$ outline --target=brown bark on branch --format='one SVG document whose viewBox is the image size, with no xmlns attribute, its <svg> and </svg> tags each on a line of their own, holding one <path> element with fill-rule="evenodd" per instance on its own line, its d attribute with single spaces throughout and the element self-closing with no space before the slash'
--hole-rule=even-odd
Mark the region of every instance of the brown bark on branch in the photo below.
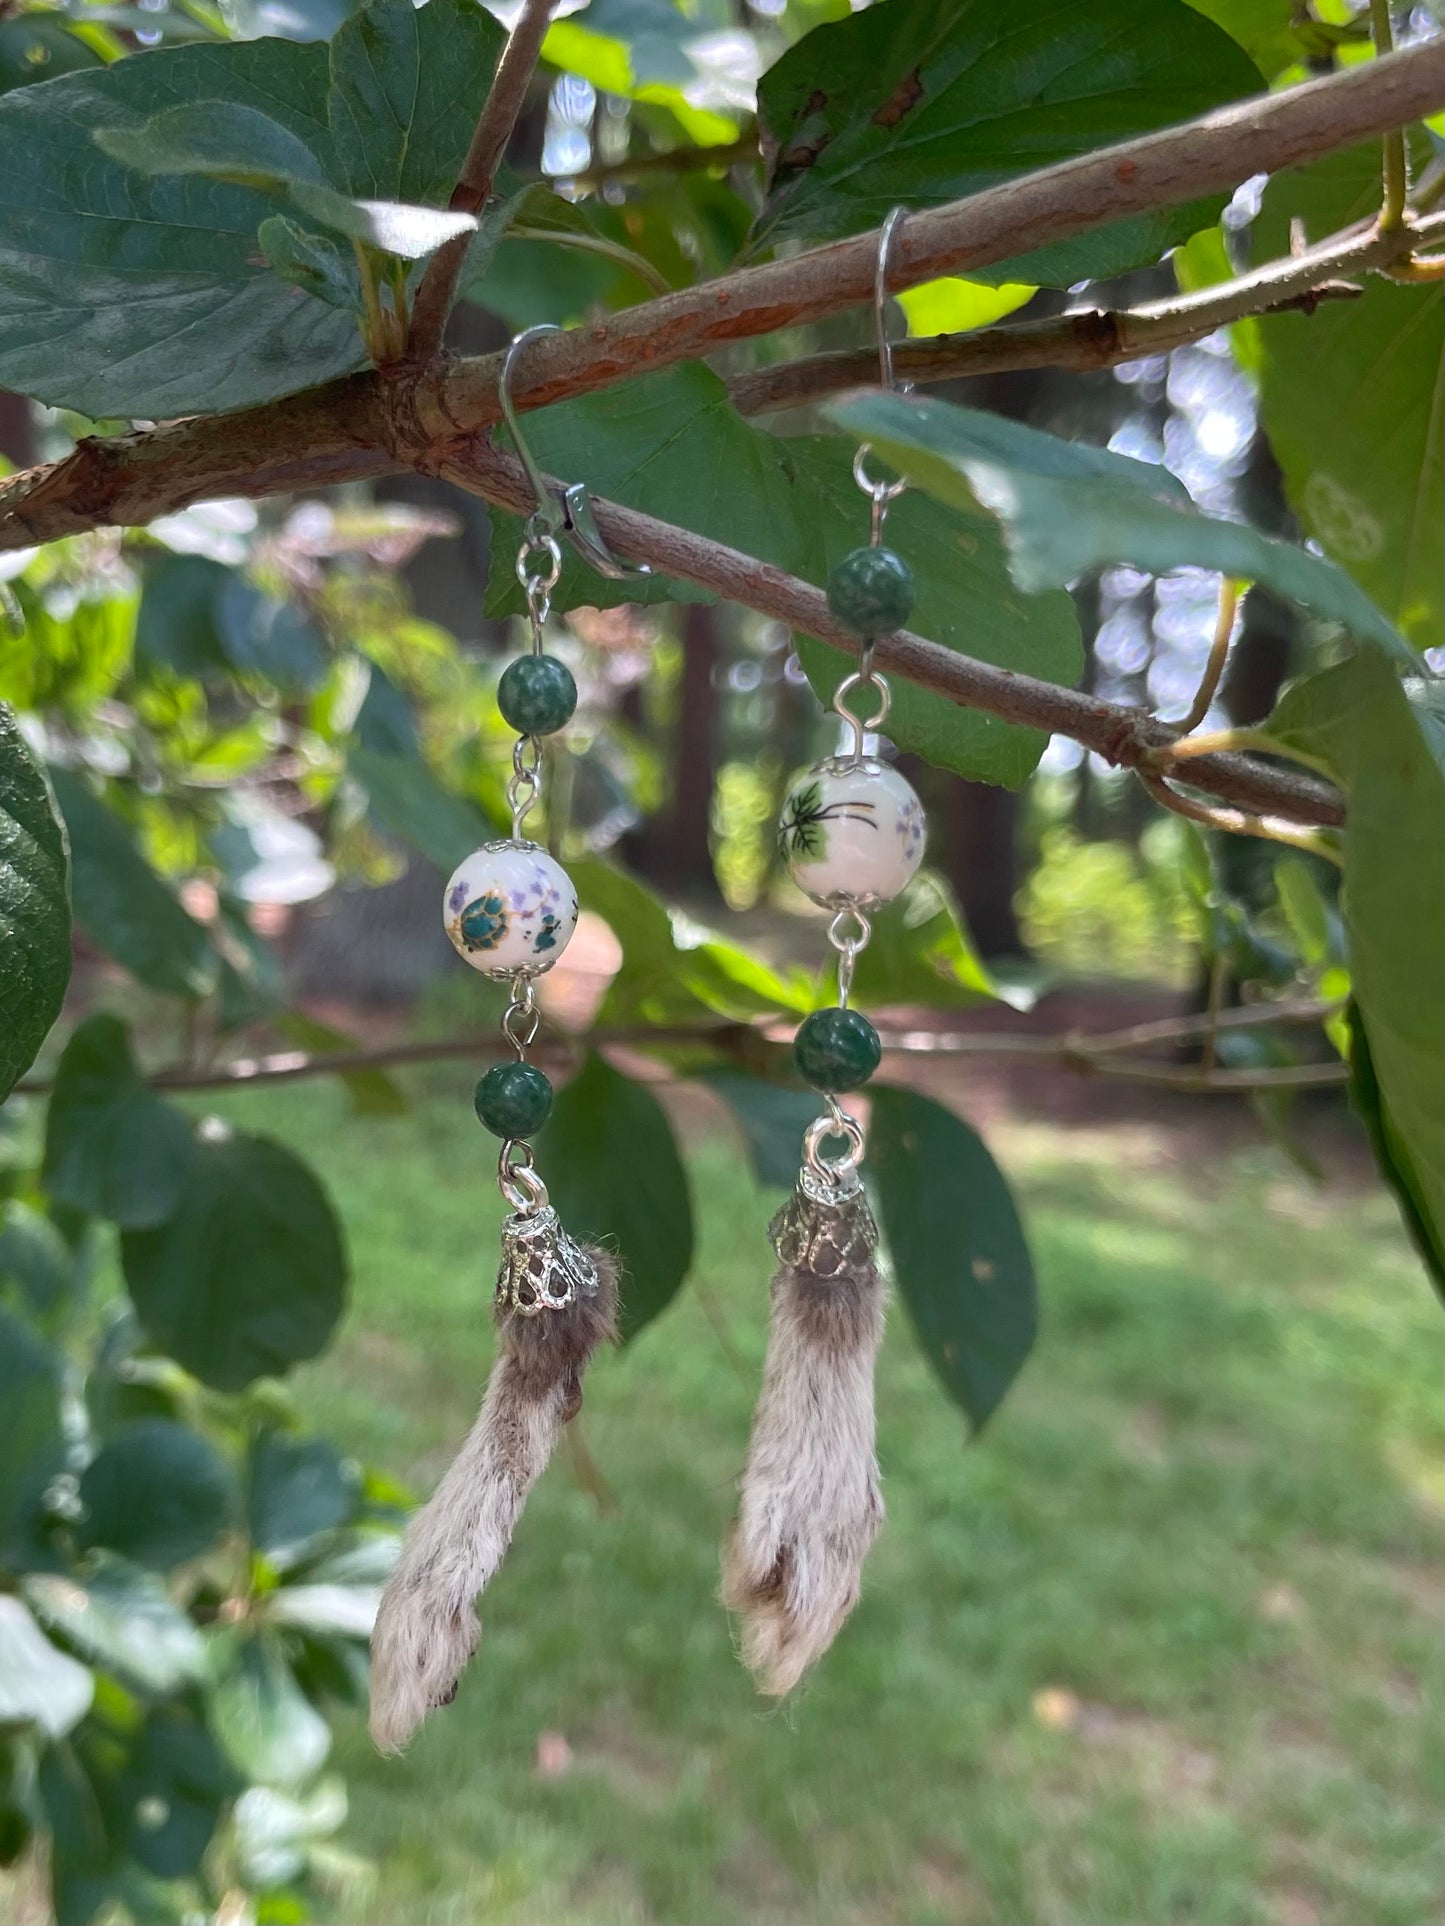
<svg viewBox="0 0 1445 1926">
<path fill-rule="evenodd" d="M 443 358 L 422 376 L 372 371 L 266 406 L 102 441 L 88 441 L 60 463 L 0 480 L 0 550 L 48 541 L 104 525 L 137 525 L 214 494 L 262 496 L 424 466 L 434 447 L 485 428 L 497 420 L 500 355 L 458 362 Z M 1235 187 L 1253 174 L 1307 161 L 1432 112 L 1445 88 L 1445 46 L 1432 43 L 1054 167 L 910 218 L 896 242 L 892 283 L 898 289 L 939 274 L 969 270 L 1132 213 Z M 871 300 L 876 232 L 708 282 L 536 344 L 518 378 L 516 404 L 524 410 L 604 388 L 638 373 Z M 1078 329 L 1039 346 L 1036 332 L 990 330 L 990 368 L 1040 365 L 1044 353 L 1074 366 Z M 928 358 L 930 343 L 904 352 Z"/>
<path fill-rule="evenodd" d="M 1152 767 L 1160 751 L 1175 743 L 1179 732 L 1148 714 L 968 657 L 904 630 L 876 644 L 876 665 L 964 707 L 981 709 L 1007 721 L 1069 736 L 1122 768 Z M 613 551 L 782 621 L 853 655 L 857 642 L 830 614 L 823 591 L 772 565 L 681 528 L 594 496 L 599 526 Z M 1250 757 L 1227 753 L 1190 760 L 1189 784 L 1258 815 L 1276 815 L 1316 826 L 1337 826 L 1344 821 L 1343 800 L 1326 784 Z M 432 471 L 495 504 L 525 515 L 536 503 L 519 462 L 479 440 L 444 457 Z"/>
</svg>

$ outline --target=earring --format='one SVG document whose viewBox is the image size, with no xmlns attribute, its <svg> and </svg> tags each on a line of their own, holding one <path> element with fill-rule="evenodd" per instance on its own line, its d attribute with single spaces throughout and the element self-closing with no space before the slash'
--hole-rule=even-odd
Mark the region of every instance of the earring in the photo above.
<svg viewBox="0 0 1445 1926">
<path fill-rule="evenodd" d="M 769 1342 L 735 1521 L 724 1546 L 722 1601 L 742 1617 L 742 1657 L 765 1694 L 784 1695 L 829 1647 L 859 1598 L 862 1565 L 885 1517 L 875 1452 L 874 1365 L 883 1333 L 885 1292 L 877 1266 L 878 1230 L 859 1175 L 866 1141 L 860 1123 L 840 1107 L 839 1096 L 862 1087 L 880 1064 L 881 1048 L 874 1025 L 850 1003 L 856 962 L 871 936 L 870 914 L 902 892 L 923 859 L 926 820 L 919 799 L 898 771 L 867 751 L 867 739 L 889 714 L 889 687 L 871 665 L 875 640 L 903 626 L 912 608 L 912 575 L 904 559 L 881 542 L 888 509 L 906 484 L 872 479 L 865 444 L 854 459 L 853 477 L 871 502 L 870 540 L 831 570 L 826 592 L 832 613 L 861 642 L 857 669 L 839 684 L 832 705 L 848 732 L 846 748 L 809 769 L 790 789 L 779 824 L 780 852 L 795 882 L 813 902 L 834 912 L 827 936 L 837 955 L 837 1004 L 807 1016 L 795 1035 L 794 1056 L 799 1073 L 823 1098 L 825 1110 L 807 1130 L 797 1186 L 769 1227 L 779 1266 L 772 1282 Z M 895 209 L 882 229 L 875 281 L 875 309 L 883 384 L 895 386 L 885 310 L 890 246 L 906 210 Z M 872 703 L 866 721 L 849 702 Z"/>
<path fill-rule="evenodd" d="M 532 328 L 512 342 L 500 382 L 503 411 L 537 499 L 515 562 L 530 622 L 531 650 L 508 665 L 498 684 L 502 718 L 518 732 L 507 795 L 512 813 L 511 836 L 487 843 L 464 859 L 446 884 L 443 912 L 448 938 L 469 965 L 512 991 L 500 1026 L 514 1058 L 490 1067 L 475 1088 L 476 1117 L 501 1143 L 497 1180 L 506 1205 L 494 1311 L 501 1346 L 475 1425 L 427 1504 L 414 1515 L 380 1604 L 372 1640 L 370 1731 L 382 1750 L 399 1751 L 432 1709 L 450 1702 L 481 1634 L 474 1601 L 498 1570 L 531 1487 L 548 1463 L 563 1427 L 581 1409 L 581 1377 L 598 1346 L 616 1336 L 617 1263 L 609 1253 L 574 1240 L 563 1228 L 535 1165 L 531 1143 L 553 1106 L 552 1084 L 526 1057 L 539 1029 L 536 980 L 559 960 L 576 927 L 579 899 L 565 870 L 524 828 L 544 788 L 543 739 L 564 727 L 576 709 L 577 689 L 567 665 L 544 651 L 544 630 L 566 540 L 593 567 L 611 576 L 651 572 L 619 562 L 605 547 L 584 485 L 560 489 L 539 472 L 515 419 L 509 390 L 518 355 L 542 328 Z"/>
</svg>

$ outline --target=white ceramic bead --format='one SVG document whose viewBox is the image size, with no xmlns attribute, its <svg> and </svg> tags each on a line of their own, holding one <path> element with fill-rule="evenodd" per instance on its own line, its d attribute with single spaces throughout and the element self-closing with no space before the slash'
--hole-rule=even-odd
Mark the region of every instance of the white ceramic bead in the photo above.
<svg viewBox="0 0 1445 1926">
<path fill-rule="evenodd" d="M 516 974 L 539 975 L 558 960 L 576 928 L 579 901 L 568 873 L 539 845 L 528 841 L 503 840 L 486 844 L 466 857 L 449 878 L 444 897 L 444 923 L 451 942 L 467 963 L 490 977 L 506 978 Z"/>
<path fill-rule="evenodd" d="M 923 857 L 926 828 L 923 809 L 913 789 L 893 767 L 876 759 L 839 756 L 817 764 L 794 782 L 785 803 L 779 827 L 780 851 L 796 884 L 815 902 L 826 907 L 876 907 L 895 899 L 913 877 Z"/>
</svg>

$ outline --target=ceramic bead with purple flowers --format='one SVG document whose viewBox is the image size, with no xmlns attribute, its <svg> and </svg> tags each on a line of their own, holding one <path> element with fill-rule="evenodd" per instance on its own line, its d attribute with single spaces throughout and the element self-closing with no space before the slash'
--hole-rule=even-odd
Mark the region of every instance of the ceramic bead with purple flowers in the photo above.
<svg viewBox="0 0 1445 1926">
<path fill-rule="evenodd" d="M 444 923 L 451 942 L 467 963 L 487 976 L 502 979 L 539 975 L 556 963 L 574 932 L 578 915 L 577 891 L 564 869 L 541 845 L 521 838 L 488 843 L 466 857 L 449 878 L 444 897 Z"/>
</svg>

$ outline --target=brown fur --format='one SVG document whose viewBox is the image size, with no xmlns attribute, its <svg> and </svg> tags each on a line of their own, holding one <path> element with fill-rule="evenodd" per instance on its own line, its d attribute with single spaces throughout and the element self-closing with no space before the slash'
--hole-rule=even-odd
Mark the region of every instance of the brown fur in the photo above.
<svg viewBox="0 0 1445 1926">
<path fill-rule="evenodd" d="M 617 1265 L 608 1253 L 592 1250 L 599 1277 L 598 1293 L 561 1311 L 544 1311 L 531 1318 L 508 1312 L 497 1317 L 501 1346 L 476 1423 L 427 1504 L 413 1516 L 398 1563 L 383 1594 L 372 1638 L 371 1733 L 379 1748 L 394 1752 L 402 1748 L 431 1709 L 451 1702 L 462 1670 L 481 1635 L 474 1602 L 499 1567 L 530 1488 L 547 1464 L 563 1426 L 581 1408 L 581 1377 L 597 1346 L 616 1337 Z"/>
<path fill-rule="evenodd" d="M 723 1548 L 723 1603 L 742 1616 L 742 1655 L 765 1694 L 788 1692 L 830 1645 L 859 1598 L 862 1563 L 884 1519 L 874 1448 L 873 1368 L 884 1325 L 884 1290 L 873 1266 L 829 1278 L 784 1266 L 773 1280 L 768 1355 L 740 1495 L 739 1513 Z"/>
</svg>

